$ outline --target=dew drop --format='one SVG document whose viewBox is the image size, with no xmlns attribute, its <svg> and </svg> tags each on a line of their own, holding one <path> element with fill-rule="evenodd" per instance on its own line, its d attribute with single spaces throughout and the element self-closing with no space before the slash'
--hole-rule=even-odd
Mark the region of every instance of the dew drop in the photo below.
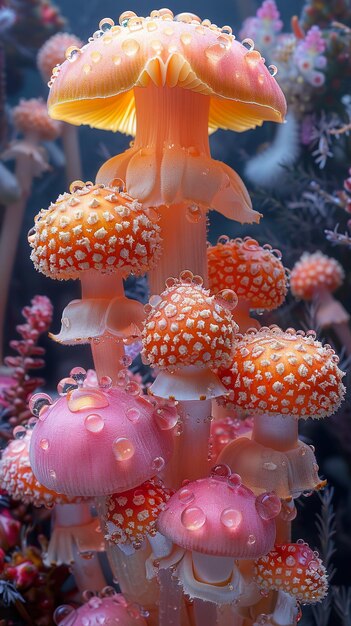
<svg viewBox="0 0 351 626">
<path fill-rule="evenodd" d="M 40 444 L 41 449 L 45 451 L 49 449 L 49 442 L 46 438 L 40 440 Z"/>
<path fill-rule="evenodd" d="M 190 204 L 186 209 L 186 218 L 189 223 L 199 223 L 203 216 L 203 214 L 201 208 L 196 204 Z"/>
<path fill-rule="evenodd" d="M 154 308 L 158 306 L 162 301 L 162 297 L 159 295 L 152 295 L 149 300 L 149 304 Z"/>
<path fill-rule="evenodd" d="M 143 27 L 143 18 L 137 17 L 131 17 L 128 22 L 128 26 L 131 32 L 135 32 L 141 30 Z"/>
<path fill-rule="evenodd" d="M 249 66 L 254 68 L 260 63 L 262 59 L 261 55 L 258 51 L 254 50 L 249 50 L 245 55 L 245 61 Z"/>
<path fill-rule="evenodd" d="M 94 389 L 80 389 L 76 388 L 70 394 L 67 402 L 69 409 L 73 412 L 77 412 L 88 409 L 94 409 L 103 408 L 109 406 L 109 403 L 107 398 L 102 391 Z"/>
<path fill-rule="evenodd" d="M 107 390 L 111 388 L 112 386 L 112 381 L 111 377 L 107 376 L 104 376 L 100 378 L 99 383 L 99 387 L 102 389 Z"/>
<path fill-rule="evenodd" d="M 128 439 L 124 437 L 116 438 L 112 444 L 112 449 L 115 457 L 117 461 L 126 461 L 130 459 L 134 456 L 135 450 L 133 443 Z"/>
<path fill-rule="evenodd" d="M 158 426 L 162 430 L 169 430 L 173 429 L 176 425 L 179 417 L 175 407 L 168 406 L 170 407 L 165 407 L 157 408 L 153 414 Z"/>
<path fill-rule="evenodd" d="M 135 381 L 131 381 L 126 385 L 125 390 L 126 392 L 131 395 L 135 397 L 140 395 L 141 393 L 141 388 L 139 384 Z"/>
<path fill-rule="evenodd" d="M 140 414 L 141 416 L 139 409 L 135 408 L 128 408 L 126 411 L 126 416 L 129 421 L 133 423 L 136 423 L 140 418 Z"/>
<path fill-rule="evenodd" d="M 216 477 L 223 477 L 228 478 L 231 474 L 231 470 L 228 465 L 224 464 L 219 464 L 214 466 L 211 470 L 210 475 Z"/>
<path fill-rule="evenodd" d="M 241 476 L 239 474 L 235 474 L 235 473 L 228 477 L 228 482 L 231 487 L 237 488 L 241 486 L 242 482 Z"/>
<path fill-rule="evenodd" d="M 241 523 L 242 519 L 242 514 L 238 510 L 231 508 L 227 508 L 222 511 L 220 518 L 221 523 L 227 528 L 234 530 L 238 528 Z"/>
<path fill-rule="evenodd" d="M 256 542 L 256 537 L 252 534 L 250 534 L 247 541 L 248 545 L 254 545 Z"/>
<path fill-rule="evenodd" d="M 123 41 L 121 46 L 124 53 L 128 56 L 134 56 L 138 51 L 140 47 L 138 42 L 134 39 L 128 39 L 124 41 Z"/>
<path fill-rule="evenodd" d="M 101 60 L 102 56 L 102 54 L 101 53 L 97 51 L 93 51 L 90 56 L 93 63 L 97 63 Z"/>
<path fill-rule="evenodd" d="M 281 509 L 281 501 L 276 495 L 264 493 L 258 496 L 255 503 L 257 511 L 262 520 L 270 520 L 276 517 L 280 513 Z"/>
<path fill-rule="evenodd" d="M 245 47 L 249 50 L 252 51 L 254 48 L 254 41 L 250 38 L 244 38 L 241 43 Z"/>
<path fill-rule="evenodd" d="M 49 471 L 49 476 L 54 480 L 56 480 L 56 474 L 55 470 L 51 469 Z"/>
<path fill-rule="evenodd" d="M 88 75 L 91 71 L 92 68 L 91 65 L 87 64 L 84 64 L 83 67 L 83 73 L 86 75 Z M 65 319 L 67 319 L 66 317 Z M 63 320 L 62 321 L 63 323 Z"/>
<path fill-rule="evenodd" d="M 216 294 L 216 301 L 222 306 L 227 309 L 232 310 L 237 306 L 238 302 L 238 298 L 236 294 L 233 290 L 229 289 L 224 289 L 222 290 Z"/>
<path fill-rule="evenodd" d="M 74 46 L 70 46 L 66 51 L 65 54 L 65 58 L 70 62 L 75 62 L 79 57 L 82 53 L 80 49 L 78 47 Z"/>
<path fill-rule="evenodd" d="M 147 26 L 146 26 L 148 31 L 151 32 L 152 32 L 158 29 L 158 27 L 157 23 L 153 21 L 149 21 L 148 23 L 147 21 Z"/>
<path fill-rule="evenodd" d="M 192 37 L 190 33 L 182 33 L 182 34 L 180 37 L 182 43 L 187 46 L 188 45 L 191 43 L 192 39 Z"/>
<path fill-rule="evenodd" d="M 32 414 L 37 417 L 42 421 L 47 417 L 47 411 L 49 407 L 52 403 L 52 400 L 50 396 L 46 394 L 39 393 L 33 395 L 30 399 L 29 404 L 29 408 Z"/>
<path fill-rule="evenodd" d="M 87 377 L 87 373 L 85 369 L 80 367 L 74 367 L 70 372 L 70 377 L 74 379 L 78 385 L 83 385 L 84 382 Z"/>
<path fill-rule="evenodd" d="M 178 499 L 184 504 L 189 504 L 194 501 L 195 498 L 194 494 L 189 488 L 183 487 L 178 493 Z"/>
<path fill-rule="evenodd" d="M 90 414 L 85 418 L 84 423 L 84 425 L 87 431 L 94 433 L 98 433 L 102 431 L 104 427 L 104 421 L 102 417 L 98 414 Z"/>
<path fill-rule="evenodd" d="M 187 530 L 194 531 L 201 529 L 204 525 L 206 521 L 206 516 L 204 512 L 201 508 L 194 506 L 190 506 L 183 511 L 181 515 L 181 523 Z"/>
<path fill-rule="evenodd" d="M 110 18 L 104 18 L 100 21 L 99 25 L 99 29 L 104 32 L 106 32 L 110 30 L 115 24 L 114 20 L 113 20 Z"/>
<path fill-rule="evenodd" d="M 68 605 L 62 605 L 58 607 L 57 607 L 53 615 L 53 619 L 56 625 L 59 626 L 60 623 L 66 619 L 70 614 L 73 619 L 73 615 L 77 612 L 76 611 L 72 606 Z"/>
<path fill-rule="evenodd" d="M 78 383 L 72 377 L 68 377 L 63 379 L 58 383 L 57 387 L 57 391 L 60 396 L 64 396 L 68 394 L 71 391 L 78 389 Z"/>
<path fill-rule="evenodd" d="M 120 360 L 120 362 L 123 368 L 127 368 L 131 366 L 132 362 L 132 358 L 130 356 L 126 355 L 124 355 Z"/>
<path fill-rule="evenodd" d="M 160 457 L 155 457 L 155 458 L 152 462 L 151 466 L 152 470 L 158 473 L 159 472 L 163 469 L 165 465 L 165 461 L 163 457 L 159 456 Z"/>
<path fill-rule="evenodd" d="M 73 194 L 79 190 L 83 189 L 85 187 L 85 183 L 84 182 L 80 180 L 76 180 L 71 183 L 69 187 L 69 191 L 72 195 Z"/>
<path fill-rule="evenodd" d="M 114 64 L 114 65 L 119 66 L 121 63 L 121 56 L 117 55 L 114 55 L 112 58 L 112 60 Z"/>
<path fill-rule="evenodd" d="M 27 431 L 25 427 L 20 425 L 18 426 L 16 426 L 13 431 L 13 435 L 14 439 L 18 440 L 22 440 L 23 439 L 26 437 Z"/>
<path fill-rule="evenodd" d="M 133 17 L 137 17 L 135 12 L 131 11 L 126 11 L 122 13 L 119 18 L 119 24 L 124 27 L 126 27 L 128 24 L 129 20 Z"/>
<path fill-rule="evenodd" d="M 274 65 L 270 65 L 268 68 L 269 72 L 273 77 L 276 76 L 277 72 L 278 71 L 276 66 Z"/>
</svg>

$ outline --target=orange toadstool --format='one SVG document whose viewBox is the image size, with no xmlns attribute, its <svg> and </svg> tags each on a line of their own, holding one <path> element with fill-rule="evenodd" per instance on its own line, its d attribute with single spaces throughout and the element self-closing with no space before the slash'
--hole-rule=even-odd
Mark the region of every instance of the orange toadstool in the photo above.
<svg viewBox="0 0 351 626">
<path fill-rule="evenodd" d="M 317 552 L 313 552 L 305 542 L 299 540 L 296 544 L 288 543 L 276 546 L 271 552 L 257 560 L 255 564 L 255 581 L 263 591 L 277 590 L 278 594 L 275 608 L 272 616 L 272 623 L 277 626 L 290 626 L 297 623 L 298 608 L 297 601 L 307 604 L 313 604 L 321 601 L 326 596 L 328 587 L 326 570 Z"/>
<path fill-rule="evenodd" d="M 327 256 L 318 251 L 312 254 L 304 253 L 292 269 L 290 283 L 292 294 L 297 298 L 307 301 L 312 301 L 316 306 L 316 325 L 322 329 L 332 327 L 339 339 L 342 347 L 345 347 L 347 354 L 351 354 L 351 334 L 349 326 L 350 315 L 345 309 L 342 304 L 333 297 L 333 292 L 341 286 L 345 276 L 343 268 L 337 260 Z"/>
<path fill-rule="evenodd" d="M 240 43 L 235 40 L 230 27 L 220 28 L 187 12 L 175 17 L 170 9 L 160 9 L 143 18 L 128 10 L 120 16 L 120 26 L 108 17 L 100 22 L 100 28 L 83 48 L 72 48 L 67 51 L 67 59 L 54 78 L 49 99 L 49 110 L 52 117 L 76 124 L 87 124 L 94 127 L 135 135 L 133 146 L 123 154 L 113 158 L 101 168 L 96 180 L 106 183 L 117 176 L 126 181 L 127 191 L 150 206 L 162 206 L 161 218 L 166 244 L 156 283 L 151 286 L 157 293 L 169 274 L 178 274 L 185 266 L 205 277 L 204 253 L 206 222 L 203 216 L 208 209 L 215 208 L 226 216 L 241 222 L 259 221 L 259 214 L 252 210 L 250 199 L 242 182 L 231 168 L 211 158 L 207 133 L 221 128 L 242 131 L 261 125 L 265 120 L 283 122 L 286 110 L 285 98 L 274 76 L 276 68 L 268 68 L 251 40 Z M 179 241 L 184 239 L 186 246 L 179 247 Z"/>
<path fill-rule="evenodd" d="M 31 258 L 39 271 L 52 278 L 63 280 L 80 278 L 82 285 L 82 300 L 75 300 L 68 305 L 63 312 L 61 333 L 52 337 L 63 344 L 90 343 L 99 377 L 106 375 L 114 377 L 120 367 L 119 361 L 124 347 L 118 348 L 118 342 L 134 340 L 140 334 L 139 327 L 144 317 L 144 312 L 141 304 L 124 296 L 122 279 L 130 273 L 143 274 L 155 262 L 160 252 L 160 241 L 159 228 L 155 221 L 155 216 L 147 211 L 135 200 L 118 188 L 78 181 L 72 183 L 70 193 L 63 194 L 46 210 L 42 210 L 35 219 L 35 226 L 28 236 L 32 250 Z"/>
<path fill-rule="evenodd" d="M 275 309 L 283 303 L 287 292 L 287 271 L 282 264 L 280 251 L 274 250 L 268 243 L 261 247 L 257 241 L 250 237 L 231 239 L 225 236 L 221 236 L 216 245 L 208 247 L 207 252 L 209 279 L 209 288 L 214 294 L 224 289 L 231 289 L 238 295 L 238 304 L 235 311 L 235 318 L 242 332 L 246 332 L 250 327 L 259 326 L 257 321 L 249 316 L 250 309 L 261 311 L 266 310 L 270 311 Z"/>
</svg>

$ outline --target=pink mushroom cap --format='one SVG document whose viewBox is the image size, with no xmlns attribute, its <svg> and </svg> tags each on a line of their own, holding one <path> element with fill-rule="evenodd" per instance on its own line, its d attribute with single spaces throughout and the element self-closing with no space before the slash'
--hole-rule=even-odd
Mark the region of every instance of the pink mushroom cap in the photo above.
<svg viewBox="0 0 351 626">
<path fill-rule="evenodd" d="M 69 605 L 63 605 L 57 608 L 54 614 L 54 619 L 56 625 L 63 626 L 100 626 L 103 624 L 107 625 L 130 626 L 146 626 L 146 622 L 143 617 L 140 609 L 135 605 L 130 603 L 120 594 L 115 593 L 106 597 L 92 596 L 83 605 L 76 609 Z"/>
<path fill-rule="evenodd" d="M 155 405 L 140 395 L 140 389 L 136 383 L 130 382 L 124 387 L 96 388 L 74 387 L 75 380 L 64 378 L 64 382 L 69 389 L 71 380 L 72 387 L 67 394 L 40 412 L 38 421 L 33 430 L 30 452 L 30 459 L 34 473 L 40 482 L 49 488 L 67 495 L 81 495 L 92 496 L 105 495 L 128 490 L 144 482 L 161 470 L 170 457 L 173 449 L 172 436 L 170 431 L 159 425 Z"/>
<path fill-rule="evenodd" d="M 242 559 L 250 559 L 268 552 L 274 544 L 275 536 L 275 527 L 274 518 L 280 512 L 280 502 L 276 495 L 266 494 L 256 497 L 251 490 L 242 485 L 240 477 L 236 474 L 231 474 L 226 465 L 216 467 L 211 477 L 197 480 L 185 485 L 171 497 L 158 519 L 158 530 L 176 544 L 190 551 L 195 551 L 209 555 L 232 557 Z"/>
</svg>

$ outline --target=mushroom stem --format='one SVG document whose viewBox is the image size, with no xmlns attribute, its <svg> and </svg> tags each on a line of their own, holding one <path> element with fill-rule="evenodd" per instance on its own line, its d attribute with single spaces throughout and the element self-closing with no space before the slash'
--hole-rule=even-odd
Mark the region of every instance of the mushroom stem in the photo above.
<svg viewBox="0 0 351 626">
<path fill-rule="evenodd" d="M 82 180 L 82 167 L 77 127 L 63 122 L 62 127 L 62 140 L 65 156 L 65 163 L 66 177 L 68 184 L 75 180 Z"/>
<path fill-rule="evenodd" d="M 168 569 L 159 569 L 158 577 L 160 588 L 159 619 L 159 626 L 181 626 L 182 591 L 178 581 L 172 578 L 172 572 Z"/>
<path fill-rule="evenodd" d="M 156 268 L 149 271 L 149 284 L 151 293 L 157 294 L 163 291 L 166 279 L 171 276 L 179 276 L 182 271 L 186 269 L 192 270 L 193 274 L 202 276 L 205 288 L 208 282 L 206 249 L 207 229 L 207 222 L 205 213 L 201 213 L 201 217 L 197 223 L 190 223 L 187 218 L 188 203 L 183 203 L 168 207 L 164 207 L 159 211 L 160 217 L 159 225 L 161 229 L 164 253 L 158 263 Z"/>
<path fill-rule="evenodd" d="M 4 216 L 1 227 L 0 244 L 0 264 L 1 270 L 0 293 L 0 363 L 3 363 L 4 349 L 4 325 L 10 285 L 23 219 L 27 201 L 30 194 L 33 175 L 33 168 L 31 158 L 23 154 L 16 157 L 15 176 L 18 181 L 21 192 L 21 198 L 16 202 L 6 207 Z"/>
<path fill-rule="evenodd" d="M 205 601 L 195 598 L 193 606 L 195 622 L 195 626 L 217 626 L 217 608 L 215 603 Z"/>
<path fill-rule="evenodd" d="M 298 611 L 297 606 L 296 599 L 287 593 L 283 591 L 279 591 L 278 593 L 274 610 L 272 617 L 273 621 L 276 626 L 295 626 L 297 622 L 297 617 Z"/>
<path fill-rule="evenodd" d="M 279 451 L 286 451 L 296 447 L 298 440 L 298 419 L 289 415 L 263 415 L 262 414 L 254 416 L 254 424 L 252 438 L 255 441 L 266 447 Z"/>
<path fill-rule="evenodd" d="M 90 343 L 94 364 L 98 379 L 100 379 L 105 376 L 109 376 L 115 384 L 118 373 L 122 367 L 121 361 L 124 355 L 123 341 L 104 335 L 100 338 L 96 338 Z M 80 277 L 82 288 L 82 300 L 91 298 L 96 299 L 102 299 L 110 301 L 119 296 L 124 298 L 123 280 L 120 273 L 102 274 L 95 270 L 90 270 L 81 273 Z"/>
<path fill-rule="evenodd" d="M 165 475 L 166 484 L 175 489 L 179 488 L 184 480 L 194 480 L 208 476 L 210 467 L 209 458 L 209 444 L 211 420 L 211 400 L 190 400 L 188 401 L 180 401 L 177 406 L 181 422 L 181 434 L 174 437 L 174 452 L 171 460 L 166 469 Z"/>
<path fill-rule="evenodd" d="M 199 580 L 211 584 L 220 584 L 229 580 L 234 568 L 240 580 L 240 574 L 235 565 L 233 557 L 224 557 L 209 555 L 193 551 L 192 555 L 194 576 Z"/>
<path fill-rule="evenodd" d="M 234 316 L 235 321 L 239 325 L 239 329 L 241 333 L 245 333 L 250 328 L 255 328 L 259 329 L 260 325 L 258 321 L 250 316 L 250 303 L 247 301 L 239 298 L 237 306 L 235 307 Z"/>
<path fill-rule="evenodd" d="M 97 554 L 83 543 L 90 541 L 92 516 L 89 503 L 79 503 L 77 504 L 56 504 L 53 515 L 53 520 L 54 528 L 51 539 L 56 539 L 57 545 L 56 550 L 65 549 L 64 545 L 65 541 L 70 542 L 74 542 L 72 549 L 74 561 L 71 566 L 71 570 L 76 582 L 78 588 L 81 593 L 88 589 L 92 591 L 100 591 L 106 584 L 105 578 L 101 568 Z M 62 562 L 67 562 L 68 559 L 63 556 Z M 54 532 L 58 533 L 56 538 Z M 67 550 L 71 550 L 70 545 Z M 67 529 L 66 534 L 64 529 Z"/>
</svg>

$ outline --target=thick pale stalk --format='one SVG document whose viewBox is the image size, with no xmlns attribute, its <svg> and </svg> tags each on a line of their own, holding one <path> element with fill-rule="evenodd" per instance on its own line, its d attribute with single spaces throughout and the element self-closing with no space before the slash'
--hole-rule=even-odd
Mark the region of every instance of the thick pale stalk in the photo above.
<svg viewBox="0 0 351 626">
<path fill-rule="evenodd" d="M 118 371 L 122 368 L 121 360 L 124 355 L 123 341 L 118 341 L 104 336 L 91 342 L 91 347 L 94 364 L 98 379 L 100 379 L 104 376 L 109 376 L 113 382 L 116 382 Z M 110 301 L 118 296 L 124 296 L 123 282 L 122 277 L 119 273 L 102 274 L 95 270 L 90 270 L 81 273 L 80 277 L 82 288 L 82 300 L 87 298 L 104 299 Z"/>
<path fill-rule="evenodd" d="M 208 122 L 210 98 L 182 88 L 166 88 L 149 87 L 145 89 L 135 89 L 137 129 L 134 147 L 142 149 L 154 149 L 160 168 L 163 157 L 164 146 L 196 150 L 197 153 L 210 157 L 208 133 Z M 188 221 L 187 216 L 189 202 L 160 208 L 161 220 L 160 224 L 163 240 L 164 254 L 156 269 L 149 273 L 151 293 L 160 293 L 164 288 L 165 280 L 170 276 L 178 276 L 182 270 L 187 269 L 202 276 L 206 286 L 207 280 L 206 232 L 206 218 L 204 212 L 198 223 Z M 161 179 L 158 184 L 163 187 L 167 187 L 167 181 Z M 171 178 L 173 165 L 170 161 L 168 178 Z M 163 167 L 163 177 L 168 176 Z M 198 181 L 194 180 L 194 185 L 199 185 Z"/>
<path fill-rule="evenodd" d="M 252 440 L 266 447 L 279 451 L 285 451 L 293 449 L 297 446 L 298 438 L 298 419 L 289 415 L 285 416 L 279 415 L 272 416 L 268 415 L 259 415 L 254 417 L 254 426 L 252 436 Z M 276 518 L 276 544 L 291 542 L 291 522 L 283 519 L 280 516 Z"/>
<path fill-rule="evenodd" d="M 95 591 L 99 591 L 106 585 L 106 581 L 102 571 L 98 557 L 96 553 L 89 554 L 89 558 L 84 558 L 76 546 L 73 550 L 74 554 L 74 562 L 71 566 L 71 570 L 76 582 L 77 587 L 81 593 L 86 590 Z M 79 532 L 79 528 L 90 523 L 92 520 L 90 509 L 90 505 L 85 503 L 74 504 L 56 505 L 53 514 L 53 522 L 55 526 L 63 528 L 69 528 L 74 535 L 74 527 L 77 527 L 77 533 Z"/>
<path fill-rule="evenodd" d="M 210 602 L 206 602 L 202 600 L 196 598 L 194 600 L 193 607 L 195 623 L 195 626 L 217 626 L 217 609 L 216 604 Z"/>
<path fill-rule="evenodd" d="M 274 624 L 278 626 L 295 626 L 298 612 L 296 601 L 292 596 L 282 591 L 279 591 L 276 602 L 274 611 L 272 616 Z"/>
<path fill-rule="evenodd" d="M 160 587 L 159 618 L 159 626 L 181 626 L 182 591 L 178 581 L 172 578 L 172 572 L 168 569 L 160 569 L 158 576 Z"/>
<path fill-rule="evenodd" d="M 183 270 L 188 269 L 192 271 L 194 275 L 201 275 L 206 288 L 208 280 L 206 249 L 207 229 L 207 222 L 205 213 L 197 223 L 189 223 L 187 217 L 187 205 L 181 204 L 163 208 L 159 211 L 160 217 L 159 225 L 161 229 L 163 249 L 164 253 L 158 262 L 157 267 L 149 272 L 150 294 L 160 294 L 165 289 L 165 281 L 169 276 L 178 277 Z"/>
<path fill-rule="evenodd" d="M 210 468 L 209 455 L 209 444 L 211 421 L 211 400 L 191 400 L 189 401 L 180 401 L 177 406 L 181 422 L 181 434 L 174 437 L 174 441 L 175 449 L 171 460 L 166 468 L 165 475 L 165 481 L 167 485 L 175 489 L 179 488 L 184 480 L 194 480 L 208 476 Z"/>
<path fill-rule="evenodd" d="M 350 328 L 348 322 L 341 322 L 343 323 L 334 324 L 333 329 L 340 342 L 341 348 L 344 348 L 347 357 L 351 355 L 351 333 Z"/>
<path fill-rule="evenodd" d="M 225 605 L 217 608 L 217 622 L 216 626 L 244 626 L 245 622 L 245 618 L 240 615 L 236 612 L 235 607 L 231 605 Z M 249 623 L 252 624 L 252 622 Z"/>
<path fill-rule="evenodd" d="M 77 127 L 66 123 L 62 123 L 62 132 L 61 137 L 65 155 L 65 166 L 67 183 L 68 187 L 74 180 L 82 180 L 82 168 L 80 150 L 78 136 L 78 131 Z"/>
</svg>

